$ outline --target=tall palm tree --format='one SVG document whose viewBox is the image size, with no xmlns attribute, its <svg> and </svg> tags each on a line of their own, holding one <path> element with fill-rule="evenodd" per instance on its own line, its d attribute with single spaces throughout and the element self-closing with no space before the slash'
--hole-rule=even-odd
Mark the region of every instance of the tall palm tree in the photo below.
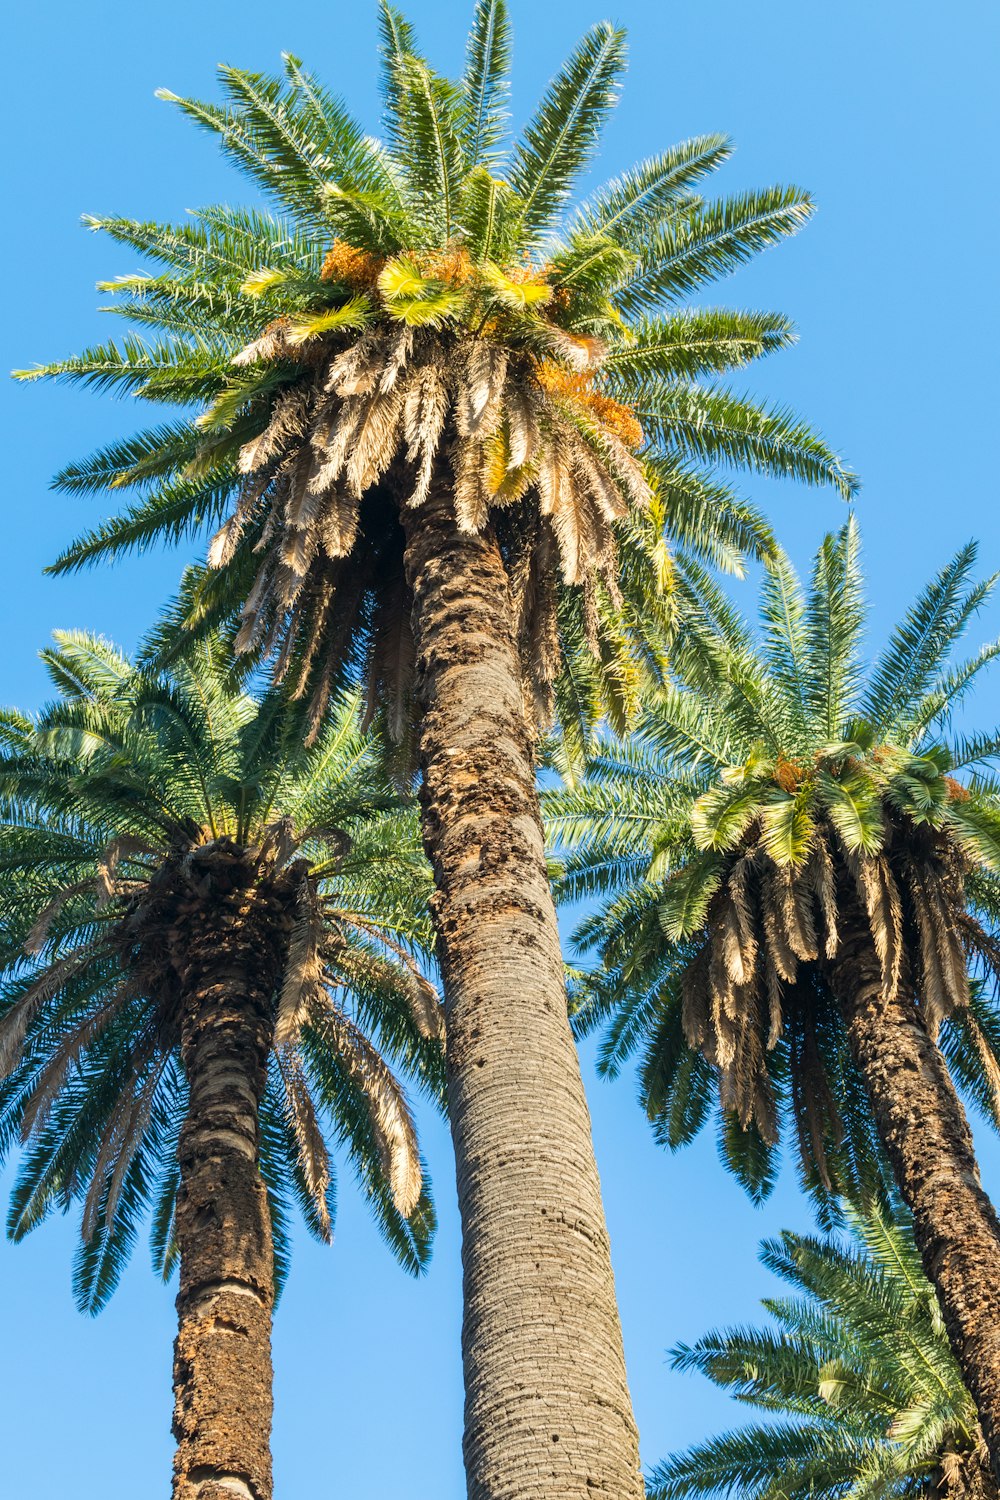
<svg viewBox="0 0 1000 1500">
<path fill-rule="evenodd" d="M 175 100 L 278 207 L 278 215 L 213 207 L 179 228 L 110 217 L 91 223 L 166 269 L 114 282 L 115 310 L 156 337 L 130 336 L 37 371 L 195 409 L 68 468 L 57 482 L 73 490 L 139 489 L 137 504 L 70 548 L 56 570 L 223 522 L 163 632 L 167 642 L 236 618 L 233 643 L 249 665 L 268 659 L 321 724 L 328 693 L 363 678 L 370 711 L 404 751 L 419 742 L 425 841 L 437 883 L 434 912 L 446 983 L 450 1107 L 464 1240 L 467 1469 L 472 1496 L 518 1500 L 539 1490 L 639 1496 L 641 1478 L 587 1107 L 566 1014 L 564 980 L 535 791 L 534 744 L 558 697 L 565 723 L 586 729 L 604 704 L 623 722 L 648 652 L 638 626 L 665 606 L 669 539 L 726 566 L 774 545 L 760 516 L 711 476 L 716 462 L 794 476 L 850 494 L 854 482 L 826 445 L 795 417 L 744 401 L 712 379 L 790 341 L 784 317 L 684 307 L 688 294 L 799 228 L 811 210 L 806 195 L 783 187 L 707 203 L 696 188 L 730 150 L 718 135 L 687 142 L 628 171 L 571 213 L 568 196 L 593 154 L 625 61 L 624 34 L 600 24 L 580 41 L 512 150 L 505 150 L 509 28 L 504 0 L 479 0 L 462 79 L 451 83 L 428 67 L 404 18 L 382 4 L 385 142 L 374 141 L 291 56 L 280 79 L 223 68 L 224 105 Z"/>
<path fill-rule="evenodd" d="M 795 1295 L 763 1300 L 773 1325 L 708 1334 L 692 1347 L 680 1345 L 671 1354 L 674 1369 L 699 1371 L 737 1399 L 769 1414 L 766 1423 L 741 1427 L 671 1457 L 653 1471 L 647 1488 L 651 1500 L 685 1500 L 691 1496 L 732 1495 L 744 1500 L 867 1500 L 925 1496 L 930 1500 L 995 1500 L 999 1487 L 990 1469 L 975 1409 L 948 1344 L 937 1300 L 923 1273 L 909 1225 L 873 1210 L 863 1214 L 848 1211 L 849 1238 L 816 1239 L 786 1232 L 761 1247 L 762 1264 L 792 1286 Z"/>
<path fill-rule="evenodd" d="M 12 1197 L 9 1230 L 18 1240 L 55 1208 L 84 1201 L 74 1287 L 80 1304 L 94 1312 L 111 1293 L 146 1213 L 151 1209 L 154 1260 L 166 1276 L 179 1265 L 178 1326 L 174 1363 L 175 1500 L 236 1494 L 263 1500 L 271 1496 L 271 1306 L 287 1260 L 287 1200 L 296 1199 L 313 1234 L 330 1240 L 334 1200 L 333 1143 L 345 1149 L 388 1243 L 408 1270 L 422 1269 L 434 1222 L 410 1110 L 391 1058 L 436 1092 L 443 1087 L 440 1005 L 425 972 L 427 885 L 415 825 L 385 784 L 350 702 L 339 704 L 309 752 L 276 693 L 259 703 L 229 686 L 223 654 L 206 648 L 165 677 L 136 669 L 106 642 L 65 634 L 43 655 L 59 696 L 34 719 L 7 710 L 0 720 L 0 871 L 0 1143 L 7 1150 L 20 1133 L 26 1145 Z"/>
<path fill-rule="evenodd" d="M 771 1182 L 781 1120 L 797 1134 L 806 1182 L 821 1199 L 837 1192 L 869 1198 L 878 1186 L 878 1153 L 888 1154 L 958 1360 L 978 1407 L 994 1467 L 1000 1462 L 1000 1223 L 982 1187 L 955 1079 L 1000 1123 L 1000 1020 L 994 998 L 1000 967 L 1000 783 L 983 769 L 1000 754 L 1000 736 L 941 737 L 971 684 L 1000 652 L 1000 642 L 950 667 L 951 649 L 996 582 L 969 583 L 976 548 L 968 546 L 923 591 L 868 671 L 861 655 L 864 616 L 857 530 L 853 521 L 821 545 L 807 592 L 782 558 L 766 574 L 759 639 L 705 578 L 700 609 L 693 601 L 677 663 L 690 685 L 662 691 L 630 746 L 610 744 L 594 764 L 591 785 L 554 794 L 550 807 L 557 837 L 576 847 L 567 869 L 567 894 L 604 889 L 610 897 L 579 935 L 602 951 L 605 966 L 583 990 L 580 1008 L 592 1020 L 611 1015 L 604 1065 L 612 1069 L 643 1043 L 642 1096 L 664 1140 L 676 1146 L 696 1133 L 717 1097 L 729 1162 L 758 1194 Z M 969 987 L 970 964 L 990 983 Z"/>
</svg>

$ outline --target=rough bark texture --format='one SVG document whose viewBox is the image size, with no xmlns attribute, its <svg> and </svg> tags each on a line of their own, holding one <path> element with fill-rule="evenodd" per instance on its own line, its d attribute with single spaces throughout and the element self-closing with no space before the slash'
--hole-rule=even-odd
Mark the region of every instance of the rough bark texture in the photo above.
<svg viewBox="0 0 1000 1500">
<path fill-rule="evenodd" d="M 470 1500 L 639 1500 L 643 1491 L 603 1209 L 579 1064 L 568 1021 L 555 912 L 546 875 L 531 737 L 525 714 L 502 559 L 493 538 L 458 533 L 449 502 L 440 499 L 405 513 L 407 575 L 413 593 L 422 725 L 424 839 L 436 878 L 435 917 L 446 989 L 450 1112 L 463 1234 L 464 1302 L 463 1352 L 466 1386 L 465 1456 Z"/>
<path fill-rule="evenodd" d="M 180 1188 L 175 1226 L 180 1255 L 178 1327 L 174 1359 L 174 1500 L 272 1500 L 271 1464 L 273 1251 L 269 1214 L 258 1162 L 258 1115 L 273 1032 L 272 1004 L 275 975 L 273 916 L 253 908 L 232 868 L 221 871 L 207 854 L 194 874 L 203 887 L 196 910 L 177 929 L 175 967 L 182 976 L 181 1048 L 189 1083 L 190 1103 L 179 1145 Z M 205 894 L 206 880 L 217 888 Z"/>
<path fill-rule="evenodd" d="M 990 1467 L 984 1445 L 981 1440 L 974 1451 L 952 1452 L 944 1455 L 935 1487 L 942 1500 L 997 1500 L 1000 1493 L 997 1480 Z"/>
<path fill-rule="evenodd" d="M 866 1086 L 881 1139 L 886 1146 L 903 1199 L 912 1213 L 915 1237 L 927 1275 L 936 1288 L 950 1342 L 977 1407 L 993 1470 L 1000 1476 L 1000 1221 L 981 1185 L 970 1129 L 941 1052 L 927 1033 L 913 1000 L 904 991 L 892 1002 L 883 997 L 879 965 L 865 918 L 859 916 L 842 926 L 840 951 L 830 966 L 830 980 L 844 1016 L 852 1053 Z"/>
</svg>

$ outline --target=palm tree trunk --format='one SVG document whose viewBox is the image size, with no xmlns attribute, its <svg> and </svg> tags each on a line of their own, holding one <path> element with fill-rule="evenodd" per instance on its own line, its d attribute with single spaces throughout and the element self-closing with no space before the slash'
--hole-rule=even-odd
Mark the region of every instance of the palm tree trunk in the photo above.
<svg viewBox="0 0 1000 1500">
<path fill-rule="evenodd" d="M 936 1288 L 952 1348 L 977 1407 L 993 1470 L 1000 1477 L 1000 1220 L 981 1185 L 970 1128 L 942 1054 L 925 1029 L 918 1008 L 904 990 L 891 1002 L 883 996 L 880 967 L 864 917 L 843 925 L 838 956 L 830 963 L 830 980 L 846 1024 L 852 1055 L 865 1083 L 880 1137 L 888 1152 L 900 1192 L 913 1217 L 915 1237 L 927 1276 Z"/>
<path fill-rule="evenodd" d="M 418 661 L 424 842 L 435 872 L 434 914 L 445 981 L 450 1112 L 463 1236 L 464 1300 L 463 1353 L 466 1386 L 465 1455 L 469 1500 L 612 1500 L 640 1500 L 643 1492 L 603 1208 L 578 1057 L 570 1031 L 556 919 L 546 872 L 533 754 L 512 630 L 506 578 L 496 539 L 459 533 L 446 494 L 418 509 L 402 511 Z"/>
<path fill-rule="evenodd" d="M 972 1451 L 946 1453 L 943 1457 L 937 1479 L 934 1487 L 940 1500 L 997 1500 L 1000 1493 L 996 1477 L 990 1468 L 980 1442 L 980 1447 Z"/>
<path fill-rule="evenodd" d="M 182 1022 L 182 1052 L 189 1083 L 189 1107 L 179 1146 L 180 1183 L 175 1228 L 180 1257 L 177 1335 L 174 1358 L 174 1500 L 272 1500 L 270 1437 L 272 1413 L 271 1327 L 273 1295 L 272 1235 L 265 1190 L 259 1171 L 259 1110 L 272 1034 L 267 964 L 225 960 L 225 936 L 217 932 L 199 976 L 192 972 L 193 992 Z"/>
</svg>

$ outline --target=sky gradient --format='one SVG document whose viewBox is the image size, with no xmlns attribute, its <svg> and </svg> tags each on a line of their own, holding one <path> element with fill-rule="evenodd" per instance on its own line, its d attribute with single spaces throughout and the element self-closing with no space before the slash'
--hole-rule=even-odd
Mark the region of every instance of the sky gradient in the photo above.
<svg viewBox="0 0 1000 1500">
<path fill-rule="evenodd" d="M 612 17 L 629 27 L 633 63 L 594 175 L 598 181 L 672 142 L 709 130 L 729 131 L 740 149 L 716 180 L 719 192 L 784 180 L 810 188 L 820 211 L 803 233 L 701 300 L 782 310 L 797 322 L 801 343 L 746 373 L 741 388 L 792 405 L 822 429 L 864 480 L 859 506 L 877 640 L 928 575 L 970 536 L 981 538 L 983 572 L 1000 566 L 995 470 L 998 216 L 994 151 L 1000 13 L 993 4 L 846 0 L 835 6 L 788 0 L 718 0 L 714 5 L 621 0 Z M 156 87 L 212 98 L 217 61 L 267 71 L 294 50 L 376 129 L 375 6 L 171 1 L 160 7 L 42 0 L 8 22 L 6 295 L 2 368 L 54 359 L 119 331 L 98 314 L 94 282 L 139 268 L 131 254 L 78 227 L 81 212 L 179 219 L 186 208 L 252 196 L 208 139 L 152 94 Z M 419 1284 L 395 1268 L 344 1173 L 335 1247 L 326 1250 L 299 1236 L 292 1276 L 276 1318 L 275 1490 L 280 1500 L 319 1493 L 359 1500 L 462 1500 L 459 1251 L 448 1132 L 426 1119 L 424 1140 L 442 1222 L 432 1268 Z M 75 1313 L 68 1284 L 76 1218 L 49 1222 L 18 1248 L 0 1242 L 0 1281 L 8 1289 L 2 1383 L 5 1492 L 45 1500 L 131 1500 L 168 1494 L 172 1291 L 154 1280 L 143 1244 L 109 1309 L 93 1322 Z M 664 1349 L 725 1322 L 751 1319 L 771 1280 L 754 1262 L 758 1240 L 781 1227 L 807 1228 L 810 1213 L 787 1174 L 765 1210 L 754 1210 L 718 1162 L 710 1133 L 676 1158 L 654 1147 L 629 1081 L 599 1083 L 584 1051 L 643 1457 L 649 1463 L 739 1417 L 739 1409 L 705 1383 L 667 1370 Z M 31 709 L 45 692 L 35 653 L 53 627 L 89 627 L 132 647 L 174 586 L 184 556 L 168 552 L 63 580 L 40 574 L 69 537 L 99 519 L 101 504 L 50 493 L 51 473 L 134 425 L 128 407 L 75 389 L 7 385 L 2 392 L 6 454 L 0 700 Z M 604 12 L 569 0 L 515 1 L 515 119 L 522 120 L 582 28 Z M 785 484 L 744 481 L 799 564 L 846 512 L 834 495 Z M 468 6 L 411 0 L 407 10 L 433 63 L 454 72 L 460 64 Z M 1000 1151 L 982 1126 L 978 1131 L 986 1182 L 1000 1191 Z M 968 716 L 985 728 L 998 720 L 995 676 Z M 1000 633 L 995 605 L 976 622 L 976 640 Z M 738 594 L 752 609 L 752 584 Z"/>
</svg>

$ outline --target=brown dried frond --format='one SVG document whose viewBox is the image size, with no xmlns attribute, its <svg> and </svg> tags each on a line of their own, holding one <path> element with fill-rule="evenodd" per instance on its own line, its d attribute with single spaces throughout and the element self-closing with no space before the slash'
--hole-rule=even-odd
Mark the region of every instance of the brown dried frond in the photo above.
<svg viewBox="0 0 1000 1500">
<path fill-rule="evenodd" d="M 333 584 L 327 574 L 318 580 L 314 580 L 310 602 L 310 627 L 300 649 L 297 678 L 291 690 L 292 700 L 297 701 L 304 697 L 309 688 L 310 679 L 316 655 L 323 640 L 335 596 Z M 293 636 L 290 629 L 287 636 Z"/>
<path fill-rule="evenodd" d="M 274 398 L 270 422 L 241 450 L 240 467 L 248 478 L 234 511 L 211 544 L 210 563 L 220 567 L 234 558 L 252 521 L 261 564 L 243 610 L 235 648 L 259 652 L 278 679 L 294 669 L 297 696 L 309 693 L 311 719 L 317 726 L 353 633 L 363 642 L 378 633 L 380 574 L 401 559 L 378 561 L 396 528 L 390 514 L 381 519 L 378 540 L 363 518 L 363 507 L 385 493 L 395 505 L 422 505 L 436 482 L 450 485 L 459 528 L 475 533 L 509 509 L 512 529 L 529 527 L 542 547 L 535 564 L 511 575 L 526 693 L 542 722 L 549 720 L 560 656 L 555 581 L 542 575 L 558 564 L 564 583 L 585 587 L 584 611 L 593 648 L 598 647 L 601 579 L 613 607 L 619 600 L 615 527 L 631 506 L 648 506 L 650 486 L 633 449 L 642 436 L 630 427 L 631 415 L 595 388 L 592 374 L 572 372 L 558 350 L 545 362 L 484 336 L 394 325 L 370 327 L 325 358 L 326 364 Z M 410 673 L 410 642 L 397 633 L 400 652 L 389 641 L 368 654 L 369 677 L 375 689 Z M 602 352 L 594 342 L 574 352 L 589 369 Z M 412 694 L 396 695 L 392 719 L 400 732 L 403 700 L 411 714 Z M 448 275 L 466 275 L 464 254 L 449 251 Z M 351 247 L 337 246 L 338 265 L 349 268 Z"/>
<path fill-rule="evenodd" d="M 503 346 L 488 340 L 470 339 L 459 352 L 459 371 L 456 410 L 456 420 L 459 436 L 485 438 L 494 431 L 500 419 L 508 364 L 508 352 Z"/>
<path fill-rule="evenodd" d="M 422 505 L 429 493 L 434 469 L 450 407 L 450 387 L 447 369 L 437 360 L 429 359 L 422 365 L 408 385 L 403 406 L 403 435 L 407 445 L 406 456 L 409 463 L 416 466 L 415 485 L 407 503 L 412 506 Z"/>
<path fill-rule="evenodd" d="M 460 531 L 471 534 L 479 534 L 486 525 L 491 497 L 488 490 L 484 456 L 480 444 L 466 442 L 459 449 L 456 455 L 453 501 L 456 521 Z"/>
<path fill-rule="evenodd" d="M 415 1127 L 402 1089 L 391 1071 L 376 1049 L 348 1016 L 325 994 L 322 1005 L 314 1009 L 313 1022 L 334 1049 L 338 1058 L 367 1101 L 372 1128 L 395 1205 L 403 1217 L 409 1217 L 417 1207 L 422 1189 L 422 1171 Z"/>
<path fill-rule="evenodd" d="M 871 856 L 860 854 L 847 856 L 847 861 L 868 918 L 871 934 L 882 972 L 883 992 L 889 1000 L 898 994 L 903 954 L 902 909 L 898 887 L 887 859 L 882 855 Z"/>
<path fill-rule="evenodd" d="M 401 966 L 390 976 L 397 981 L 401 981 L 416 1025 L 421 1035 L 430 1040 L 445 1041 L 445 1020 L 443 1002 L 435 986 L 426 978 L 413 956 L 405 947 L 391 939 L 381 927 L 365 921 L 357 912 L 338 913 L 340 920 L 364 933 L 390 952 L 394 954 Z M 377 964 L 381 962 L 374 954 L 365 956 Z M 357 952 L 352 957 L 357 961 Z"/>
<path fill-rule="evenodd" d="M 787 889 L 783 871 L 769 861 L 764 869 L 761 880 L 763 926 L 769 956 L 781 980 L 786 983 L 794 983 L 798 974 L 799 957 L 794 947 L 788 930 L 786 905 Z"/>
<path fill-rule="evenodd" d="M 268 424 L 260 434 L 242 446 L 239 456 L 240 473 L 249 474 L 255 472 L 277 456 L 285 456 L 289 451 L 289 447 L 305 434 L 309 421 L 312 403 L 312 392 L 302 384 L 283 392 L 275 399 Z"/>
<path fill-rule="evenodd" d="M 260 362 L 272 361 L 288 357 L 294 353 L 288 337 L 291 327 L 291 318 L 283 315 L 266 325 L 259 336 L 237 353 L 231 360 L 231 364 L 236 367 L 243 367 Z"/>
<path fill-rule="evenodd" d="M 838 1146 L 843 1138 L 843 1128 L 835 1100 L 830 1090 L 818 1045 L 812 1008 L 807 998 L 804 1004 L 793 1002 L 795 1021 L 792 1037 L 791 1096 L 801 1161 L 807 1166 L 812 1163 L 825 1190 L 832 1191 L 833 1185 L 826 1148 L 827 1131 Z"/>
<path fill-rule="evenodd" d="M 706 1044 L 709 1032 L 708 991 L 709 954 L 707 947 L 703 947 L 684 971 L 682 982 L 682 1024 L 685 1037 L 691 1047 L 701 1050 Z"/>
<path fill-rule="evenodd" d="M 726 970 L 734 983 L 743 986 L 751 984 L 756 970 L 758 947 L 754 930 L 755 926 L 750 905 L 749 881 L 752 867 L 750 859 L 742 858 L 737 860 L 727 879 L 721 920 L 715 941 L 720 946 Z"/>
<path fill-rule="evenodd" d="M 275 1026 L 275 1045 L 279 1048 L 294 1045 L 308 1017 L 322 984 L 323 970 L 320 951 L 325 931 L 323 906 L 315 886 L 306 878 L 299 883 L 296 901 L 296 917 L 289 937 L 288 950 Z"/>
<path fill-rule="evenodd" d="M 956 1009 L 967 1005 L 969 992 L 966 951 L 956 914 L 964 905 L 960 880 L 956 872 L 936 867 L 930 861 L 908 858 L 904 867 L 919 938 L 920 973 L 919 992 L 927 1026 L 932 1036 L 936 1036 L 940 1023 Z"/>
<path fill-rule="evenodd" d="M 782 865 L 779 878 L 782 895 L 782 915 L 789 943 L 798 958 L 805 963 L 816 961 L 818 955 L 817 934 L 811 896 L 811 887 L 802 878 L 800 872 L 791 867 Z"/>
<path fill-rule="evenodd" d="M 277 1048 L 276 1057 L 284 1089 L 288 1116 L 295 1138 L 302 1175 L 314 1207 L 320 1236 L 327 1243 L 332 1242 L 332 1228 L 327 1197 L 331 1176 L 329 1155 L 311 1091 L 304 1073 L 300 1056 L 294 1048 L 285 1046 Z"/>
<path fill-rule="evenodd" d="M 510 575 L 520 666 L 526 686 L 526 698 L 529 704 L 534 703 L 536 723 L 547 725 L 554 711 L 555 686 L 562 660 L 558 615 L 558 596 L 555 573 L 556 544 L 549 525 L 539 519 L 523 538 Z"/>
<path fill-rule="evenodd" d="M 412 624 L 412 595 L 404 577 L 398 572 L 387 579 L 381 592 L 378 631 L 372 633 L 366 677 L 366 696 L 363 724 L 367 729 L 381 709 L 391 742 L 397 744 L 403 743 L 412 718 L 416 665 L 416 650 Z"/>
<path fill-rule="evenodd" d="M 367 402 L 360 420 L 355 428 L 352 447 L 345 469 L 349 490 L 359 498 L 383 477 L 395 458 L 398 450 L 404 396 L 397 386 Z"/>
<path fill-rule="evenodd" d="M 384 330 L 375 328 L 368 330 L 333 358 L 327 369 L 323 384 L 324 391 L 342 398 L 364 394 L 372 390 L 380 379 L 386 352 L 391 338 Z"/>
<path fill-rule="evenodd" d="M 327 282 L 338 282 L 360 291 L 368 290 L 375 287 L 378 277 L 385 265 L 385 258 L 352 245 L 337 237 L 324 258 L 320 273 L 320 279 Z"/>
<path fill-rule="evenodd" d="M 805 868 L 804 877 L 816 897 L 825 930 L 824 954 L 830 960 L 836 955 L 839 939 L 836 894 L 836 874 L 826 837 L 822 836 L 814 839 Z"/>
<path fill-rule="evenodd" d="M 784 1028 L 784 988 L 769 952 L 765 952 L 763 956 L 764 979 L 768 1002 L 768 1031 L 767 1047 L 770 1051 L 777 1043 L 781 1036 Z"/>
<path fill-rule="evenodd" d="M 262 564 L 241 609 L 240 626 L 234 641 L 234 650 L 237 655 L 252 649 L 258 644 L 267 626 L 269 608 L 274 602 L 269 596 L 275 570 L 273 557 L 267 556 Z"/>
</svg>

